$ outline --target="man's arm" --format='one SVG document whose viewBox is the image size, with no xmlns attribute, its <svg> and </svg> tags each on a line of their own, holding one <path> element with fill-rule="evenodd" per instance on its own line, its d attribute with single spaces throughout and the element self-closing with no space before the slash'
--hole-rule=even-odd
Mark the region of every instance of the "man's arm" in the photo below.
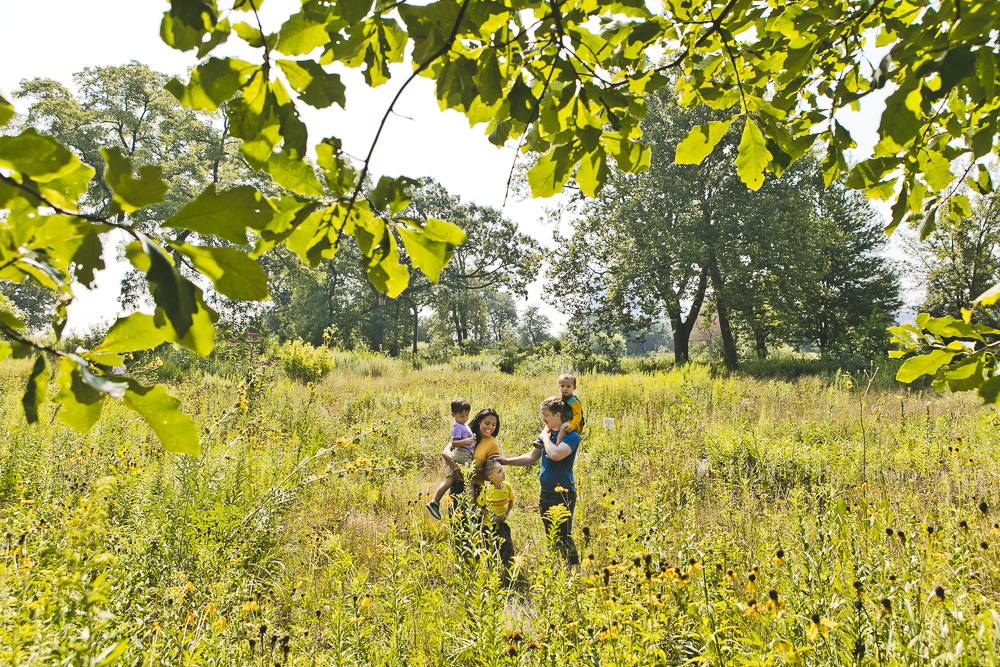
<svg viewBox="0 0 1000 667">
<path fill-rule="evenodd" d="M 540 435 L 547 456 L 554 461 L 559 461 L 569 456 L 574 451 L 571 447 L 563 442 L 556 443 L 552 439 L 549 432 L 546 428 Z"/>
</svg>

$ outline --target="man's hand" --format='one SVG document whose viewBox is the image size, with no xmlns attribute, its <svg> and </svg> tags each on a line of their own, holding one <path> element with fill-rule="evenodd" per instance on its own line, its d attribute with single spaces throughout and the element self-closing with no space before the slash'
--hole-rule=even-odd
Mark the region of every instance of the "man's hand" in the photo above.
<svg viewBox="0 0 1000 667">
<path fill-rule="evenodd" d="M 500 454 L 493 454 L 488 457 L 488 460 L 497 460 L 500 464 L 505 466 L 508 465 L 508 459 Z"/>
</svg>

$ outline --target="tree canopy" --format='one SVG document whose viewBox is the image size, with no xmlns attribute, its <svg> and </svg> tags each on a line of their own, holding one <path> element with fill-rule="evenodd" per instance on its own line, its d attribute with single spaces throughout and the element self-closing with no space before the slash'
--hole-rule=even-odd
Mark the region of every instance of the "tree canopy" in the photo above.
<svg viewBox="0 0 1000 667">
<path fill-rule="evenodd" d="M 645 95 L 667 84 L 673 71 L 680 105 L 727 109 L 738 104 L 741 135 L 734 160 L 741 181 L 756 191 L 769 173 L 780 175 L 812 148 L 824 150 L 823 175 L 828 185 L 849 171 L 845 152 L 856 143 L 835 116 L 876 90 L 891 86 L 874 155 L 851 169 L 846 184 L 894 202 L 892 226 L 918 217 L 925 237 L 945 214 L 960 215 L 965 205 L 950 167 L 960 163 L 977 188 L 992 189 L 988 172 L 973 165 L 995 149 L 998 128 L 996 28 L 1000 27 L 1000 5 L 992 0 L 940 3 L 929 0 L 812 0 L 788 5 L 759 0 L 668 0 L 657 14 L 641 0 L 551 1 L 440 0 L 424 5 L 348 0 L 305 0 L 276 33 L 266 32 L 257 15 L 259 0 L 237 0 L 221 8 L 214 0 L 171 0 L 161 25 L 160 38 L 197 61 L 187 80 L 171 79 L 164 86 L 185 108 L 201 112 L 221 110 L 248 166 L 269 176 L 288 193 L 272 196 L 249 184 L 223 188 L 212 182 L 161 224 L 242 246 L 253 242 L 253 251 L 186 240 L 154 239 L 135 223 L 170 196 L 164 163 L 142 164 L 121 147 L 102 147 L 102 185 L 111 199 L 104 210 L 87 204 L 95 172 L 79 150 L 33 127 L 0 139 L 0 208 L 7 213 L 0 235 L 0 279 L 31 280 L 65 295 L 56 310 L 52 331 L 61 336 L 72 283 L 89 284 L 104 263 L 101 237 L 116 229 L 132 238 L 125 256 L 146 278 L 157 312 L 120 319 L 97 348 L 70 353 L 47 349 L 60 358 L 60 418 L 85 431 L 98 420 L 106 396 L 119 397 L 145 417 L 169 451 L 197 452 L 197 430 L 163 388 L 110 379 L 90 364 L 118 365 L 121 353 L 172 340 L 204 355 L 211 349 L 217 313 L 205 301 L 202 288 L 179 270 L 180 255 L 223 295 L 261 300 L 267 294 L 241 291 L 241 277 L 255 273 L 253 260 L 282 244 L 314 268 L 352 237 L 370 284 L 391 298 L 403 292 L 411 277 L 399 249 L 404 247 L 412 265 L 434 283 L 466 234 L 454 224 L 406 215 L 412 177 L 383 178 L 366 194 L 371 158 L 399 95 L 417 75 L 433 78 L 440 106 L 462 112 L 498 146 L 510 141 L 539 156 L 528 176 L 533 196 L 554 195 L 572 177 L 590 197 L 606 184 L 612 165 L 631 174 L 649 168 L 650 151 L 640 140 Z M 327 66 L 361 68 L 368 86 L 383 85 L 408 53 L 414 67 L 386 111 L 366 157 L 354 162 L 334 136 L 311 142 L 298 105 L 322 108 L 347 102 L 345 85 Z M 45 396 L 46 360 L 14 314 L 0 312 L 0 356 L 36 357 L 23 400 L 28 422 L 35 422 Z M 728 118 L 699 124 L 678 146 L 677 162 L 700 163 L 738 119 Z M 240 40 L 259 53 L 254 62 L 212 54 L 226 40 Z M 879 64 L 868 63 L 863 50 L 868 34 L 892 50 Z M 0 126 L 8 125 L 14 109 L 0 99 Z M 649 54 L 665 54 L 659 64 Z"/>
</svg>

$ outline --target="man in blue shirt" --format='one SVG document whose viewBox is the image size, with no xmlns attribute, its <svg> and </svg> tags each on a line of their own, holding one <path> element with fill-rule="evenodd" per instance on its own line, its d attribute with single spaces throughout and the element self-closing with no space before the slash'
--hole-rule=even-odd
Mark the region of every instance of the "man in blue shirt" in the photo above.
<svg viewBox="0 0 1000 667">
<path fill-rule="evenodd" d="M 572 520 L 576 502 L 576 489 L 573 474 L 573 466 L 580 441 L 580 433 L 570 432 L 558 444 L 556 440 L 562 423 L 572 417 L 572 409 L 566 404 L 561 396 L 552 396 L 541 402 L 540 411 L 545 425 L 534 444 L 532 451 L 511 459 L 498 457 L 502 465 L 527 466 L 541 460 L 539 509 L 546 534 L 551 535 L 555 530 L 555 545 L 571 567 L 579 570 L 579 557 L 572 534 Z M 565 510 L 550 511 L 561 505 Z"/>
</svg>

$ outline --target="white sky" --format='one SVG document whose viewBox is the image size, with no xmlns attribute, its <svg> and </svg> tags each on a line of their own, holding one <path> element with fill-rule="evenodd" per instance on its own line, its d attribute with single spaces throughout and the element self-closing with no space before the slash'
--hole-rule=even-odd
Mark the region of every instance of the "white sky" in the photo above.
<svg viewBox="0 0 1000 667">
<path fill-rule="evenodd" d="M 182 53 L 167 46 L 159 39 L 159 23 L 167 3 L 150 0 L 40 0 L 35 2 L 2 1 L 0 8 L 0 53 L 5 61 L 0 73 L 0 90 L 9 99 L 21 80 L 44 76 L 70 86 L 72 74 L 88 67 L 120 65 L 135 59 L 164 74 L 184 74 L 196 61 L 193 52 Z M 410 85 L 395 108 L 399 115 L 391 117 L 376 149 L 371 167 L 373 175 L 431 176 L 464 200 L 499 208 L 503 205 L 507 181 L 515 153 L 511 147 L 499 149 L 487 142 L 482 125 L 472 130 L 463 116 L 453 111 L 440 112 L 429 80 L 420 77 Z M 327 135 L 340 137 L 346 152 L 362 159 L 367 153 L 385 109 L 411 69 L 408 63 L 394 67 L 392 80 L 378 88 L 369 90 L 358 70 L 339 70 L 347 87 L 347 109 L 316 110 L 301 104 L 300 109 L 310 133 L 311 145 Z M 106 247 L 107 270 L 100 274 L 94 291 L 80 288 L 69 318 L 69 328 L 77 331 L 101 320 L 113 321 L 118 312 L 118 284 L 128 267 L 112 261 L 115 249 Z M 866 158 L 877 139 L 877 124 L 884 106 L 884 94 L 866 100 L 860 113 L 838 113 L 838 119 L 851 132 L 859 146 L 854 159 Z M 504 213 L 544 246 L 552 247 L 552 227 L 540 221 L 544 208 L 554 202 L 543 200 L 520 202 L 509 196 Z M 273 33 L 300 4 L 295 0 L 268 0 L 260 14 L 266 31 Z M 247 60 L 257 60 L 259 51 L 238 48 L 234 34 L 233 43 L 216 48 L 215 55 L 236 55 Z M 529 301 L 540 302 L 541 284 L 537 282 L 530 288 Z M 547 308 L 558 330 L 568 318 Z M 37 28 L 40 4 L 46 15 L 43 29 Z M 16 111 L 25 112 L 25 102 L 14 100 Z M 884 213 L 888 208 L 876 202 Z"/>
</svg>

